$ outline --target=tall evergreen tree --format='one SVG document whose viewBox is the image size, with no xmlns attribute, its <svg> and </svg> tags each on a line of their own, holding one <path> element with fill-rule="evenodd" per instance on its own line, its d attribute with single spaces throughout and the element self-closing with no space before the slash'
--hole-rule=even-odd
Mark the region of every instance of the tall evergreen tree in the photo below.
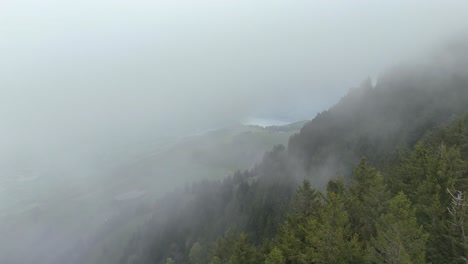
<svg viewBox="0 0 468 264">
<path fill-rule="evenodd" d="M 393 264 L 402 263 L 425 263 L 425 252 L 428 235 L 424 232 L 423 227 L 418 225 L 415 213 L 415 208 L 413 208 L 410 202 L 402 192 L 390 200 L 388 212 L 382 215 L 382 222 L 376 224 L 376 229 L 377 233 L 375 237 L 371 238 L 368 248 L 368 260 L 372 263 L 389 263 Z"/>
<path fill-rule="evenodd" d="M 264 263 L 267 264 L 285 264 L 286 262 L 286 261 L 281 251 L 276 247 L 275 246 L 267 256 Z"/>
<path fill-rule="evenodd" d="M 293 214 L 287 216 L 286 221 L 280 229 L 279 235 L 276 237 L 278 247 L 283 253 L 286 259 L 286 263 L 308 263 L 307 254 L 306 255 L 307 242 L 306 242 L 308 226 L 311 220 L 315 218 L 319 215 L 319 209 L 321 205 L 320 199 L 322 194 L 311 188 L 310 181 L 304 180 L 302 185 L 297 189 L 295 198 L 293 202 Z"/>
<path fill-rule="evenodd" d="M 368 166 L 366 158 L 362 158 L 360 162 L 353 172 L 353 177 L 349 191 L 349 211 L 351 224 L 354 228 L 355 233 L 359 234 L 360 239 L 364 240 L 368 240 L 371 236 L 375 235 L 375 224 L 384 210 L 386 202 L 388 199 L 388 192 L 382 176 L 377 170 Z"/>
<path fill-rule="evenodd" d="M 242 233 L 239 237 L 234 246 L 233 253 L 229 260 L 228 264 L 256 264 L 257 262 L 257 258 L 254 247 L 248 243 L 246 234 Z"/>
<path fill-rule="evenodd" d="M 326 198 L 324 200 L 324 205 L 320 208 L 318 217 L 309 219 L 309 224 L 307 230 L 307 251 L 310 261 L 314 263 L 358 263 L 362 262 L 362 250 L 357 238 L 351 231 L 347 212 L 344 208 L 343 193 L 340 194 L 341 188 L 334 188 L 343 185 L 338 181 L 333 181 L 328 184 L 328 190 Z M 331 190 L 337 190 L 337 193 Z"/>
</svg>

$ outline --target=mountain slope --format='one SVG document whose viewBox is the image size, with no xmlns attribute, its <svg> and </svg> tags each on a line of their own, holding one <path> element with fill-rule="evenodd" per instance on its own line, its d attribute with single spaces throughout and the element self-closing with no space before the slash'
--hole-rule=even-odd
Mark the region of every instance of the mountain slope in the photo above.
<svg viewBox="0 0 468 264">
<path fill-rule="evenodd" d="M 347 227 L 342 246 L 356 249 L 356 263 L 362 262 L 364 257 L 380 259 L 363 251 L 367 244 L 376 246 L 372 250 L 381 250 L 376 244 L 383 229 L 377 225 L 379 214 L 384 213 L 388 219 L 395 217 L 394 207 L 383 207 L 368 216 L 364 208 L 375 208 L 375 202 L 395 204 L 407 208 L 410 218 L 400 220 L 417 230 L 416 220 L 426 229 L 419 231 L 412 230 L 420 239 L 429 236 L 428 247 L 420 251 L 408 251 L 407 258 L 434 260 L 433 256 L 456 256 L 444 251 L 433 253 L 434 246 L 438 243 L 450 243 L 438 237 L 439 231 L 430 234 L 431 226 L 426 217 L 430 206 L 424 202 L 433 199 L 440 199 L 436 208 L 442 212 L 436 217 L 445 224 L 449 216 L 444 211 L 450 202 L 443 188 L 454 190 L 467 174 L 461 158 L 457 158 L 459 145 L 444 147 L 429 148 L 425 151 L 433 157 L 431 174 L 423 174 L 414 182 L 402 174 L 400 182 L 409 186 L 407 194 L 397 195 L 402 189 L 392 182 L 393 175 L 400 173 L 395 167 L 405 158 L 406 149 L 412 149 L 417 154 L 417 143 L 428 133 L 452 122 L 454 117 L 468 111 L 468 73 L 463 66 L 468 62 L 465 53 L 467 45 L 463 49 L 456 49 L 422 65 L 400 67 L 381 78 L 374 87 L 368 82 L 353 90 L 332 108 L 318 115 L 289 140 L 288 149 L 278 146 L 266 154 L 262 162 L 249 171 L 237 173 L 223 181 L 203 181 L 185 190 L 170 194 L 156 206 L 152 220 L 122 254 L 121 262 L 135 261 L 141 263 L 164 263 L 167 259 L 182 263 L 194 263 L 193 251 L 202 252 L 200 258 L 206 261 L 210 259 L 215 263 L 235 263 L 240 255 L 247 256 L 253 264 L 264 260 L 266 254 L 272 253 L 275 245 L 281 248 L 275 258 L 286 258 L 287 263 L 311 263 L 307 256 L 321 256 L 319 252 L 306 252 L 317 247 L 312 237 L 304 237 L 304 230 L 313 234 L 321 229 L 297 229 L 297 225 L 287 226 L 291 219 L 286 217 L 288 212 L 297 214 L 298 208 L 313 206 L 304 216 L 298 215 L 299 226 L 311 227 L 326 224 L 326 214 L 331 213 L 318 205 L 334 201 L 344 208 L 343 202 L 348 198 L 359 203 L 347 205 L 355 211 L 341 210 Z M 298 194 L 305 193 L 307 198 L 298 201 L 294 190 L 304 178 L 309 179 L 311 184 L 298 189 Z M 286 241 L 294 235 L 300 235 L 303 243 L 311 243 L 309 247 L 303 247 Z M 352 184 L 345 187 L 340 182 L 330 184 L 329 179 L 342 175 Z M 445 166 L 451 178 L 439 181 L 440 186 L 432 185 L 440 177 L 439 172 Z M 344 195 L 336 201 L 331 198 L 338 190 L 349 190 L 356 197 Z M 326 183 L 335 192 L 318 195 L 312 188 L 325 189 Z M 249 235 L 250 244 L 245 237 L 226 232 L 234 228 Z M 369 190 L 375 187 L 374 198 L 356 190 Z M 385 178 L 368 164 L 385 170 Z M 428 164 L 416 165 L 410 170 L 419 171 Z M 424 184 L 429 184 L 428 189 L 420 188 L 417 194 L 410 193 Z M 359 162 L 362 156 L 368 156 L 368 163 Z M 290 230 L 286 237 L 280 238 L 283 230 Z M 302 253 L 305 259 L 290 259 Z M 353 174 L 352 169 L 358 164 L 353 180 L 349 180 Z M 408 203 L 421 203 L 413 209 Z M 445 155 L 452 155 L 450 160 L 440 158 Z M 451 161 L 454 167 L 450 167 L 445 161 Z M 444 142 L 434 141 L 438 147 Z"/>
<path fill-rule="evenodd" d="M 305 121 L 290 125 L 274 127 L 245 126 L 241 125 L 229 127 L 186 138 L 157 153 L 144 153 L 110 175 L 102 175 L 97 179 L 87 175 L 74 179 L 59 174 L 53 180 L 49 175 L 2 182 L 0 197 L 3 201 L 0 210 L 0 232 L 5 242 L 0 250 L 0 263 L 28 263 L 33 261 L 37 263 L 114 263 L 118 262 L 119 251 L 123 249 L 133 234 L 151 215 L 151 205 L 167 191 L 204 179 L 221 179 L 239 169 L 248 169 L 261 159 L 265 151 L 270 149 L 276 144 L 285 144 L 292 133 L 296 133 Z M 100 259 L 101 254 L 110 257 L 104 260 Z M 49 188 L 52 181 L 57 187 Z M 85 224 L 87 232 L 82 231 Z M 12 199 L 20 196 L 23 199 Z M 42 240 L 47 236 L 47 242 Z M 87 259 L 81 260 L 84 255 Z"/>
<path fill-rule="evenodd" d="M 248 170 L 261 160 L 265 152 L 269 150 L 276 144 L 286 144 L 290 136 L 298 131 L 306 121 L 299 121 L 288 125 L 264 127 L 249 125 L 238 125 L 215 130 L 198 135 L 187 137 L 165 150 L 152 154 L 144 154 L 117 172 L 118 176 L 129 180 L 129 185 L 137 185 L 141 188 L 147 189 L 151 193 L 158 193 L 181 186 L 185 184 L 204 179 L 221 179 L 237 170 Z"/>
<path fill-rule="evenodd" d="M 371 162 L 381 164 L 385 162 L 400 149 L 412 147 L 427 130 L 441 124 L 455 115 L 463 114 L 467 109 L 466 104 L 468 100 L 468 80 L 467 76 L 451 74 L 450 69 L 436 67 L 432 70 L 413 70 L 414 74 L 402 77 L 396 76 L 397 82 L 391 81 L 390 77 L 378 82 L 374 87 L 368 82 L 364 83 L 361 87 L 353 90 L 336 105 L 329 110 L 321 113 L 303 127 L 300 133 L 291 137 L 288 148 L 290 152 L 304 163 L 309 170 L 319 167 L 323 164 L 333 164 L 336 170 L 331 173 L 342 175 L 349 175 L 354 164 L 363 156 L 368 157 Z M 434 75 L 432 71 L 442 71 L 446 74 L 441 81 L 441 73 Z"/>
</svg>

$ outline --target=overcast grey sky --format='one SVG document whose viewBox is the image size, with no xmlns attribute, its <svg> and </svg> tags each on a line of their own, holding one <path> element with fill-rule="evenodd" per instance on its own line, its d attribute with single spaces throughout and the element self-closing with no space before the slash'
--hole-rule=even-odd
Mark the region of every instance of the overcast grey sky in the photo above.
<svg viewBox="0 0 468 264">
<path fill-rule="evenodd" d="M 84 159 L 91 152 L 126 150 L 129 145 L 145 142 L 165 133 L 210 128 L 242 120 L 251 116 L 298 119 L 311 118 L 319 111 L 330 106 L 351 87 L 368 76 L 375 76 L 393 64 L 428 51 L 441 43 L 466 29 L 468 25 L 468 1 L 304 1 L 264 1 L 250 0 L 202 1 L 83 0 L 75 1 L 53 0 L 2 0 L 0 7 L 0 157 L 30 156 L 39 157 L 46 153 L 73 153 Z"/>
</svg>

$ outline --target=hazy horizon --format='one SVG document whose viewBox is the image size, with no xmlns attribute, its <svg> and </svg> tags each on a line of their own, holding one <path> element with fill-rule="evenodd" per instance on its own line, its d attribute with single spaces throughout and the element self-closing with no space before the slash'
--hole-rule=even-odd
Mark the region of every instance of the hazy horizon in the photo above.
<svg viewBox="0 0 468 264">
<path fill-rule="evenodd" d="M 429 52 L 466 29 L 468 4 L 457 1 L 429 1 L 421 2 L 393 1 L 374 3 L 370 1 L 341 3 L 337 1 L 269 1 L 267 6 L 261 1 L 175 1 L 98 1 L 63 2 L 51 0 L 39 1 L 6 1 L 1 4 L 0 51 L 2 57 L 0 87 L 0 118 L 2 157 L 29 151 L 35 157 L 45 148 L 63 157 L 63 151 L 83 152 L 80 156 L 102 155 L 110 148 L 126 153 L 139 144 L 144 145 L 155 140 L 235 123 L 250 118 L 301 120 L 312 118 L 316 113 L 329 107 L 350 89 L 369 76 L 376 79 L 382 71 L 395 64 Z"/>
<path fill-rule="evenodd" d="M 53 241 L 39 246 L 36 250 L 40 256 L 58 244 L 65 253 L 73 235 L 81 235 L 83 219 L 76 220 L 65 203 L 72 201 L 78 212 L 85 211 L 94 217 L 90 221 L 97 230 L 119 211 L 110 205 L 115 197 L 145 196 L 145 181 L 136 187 L 127 184 L 122 175 L 149 178 L 163 193 L 173 190 L 173 186 L 190 176 L 175 163 L 155 172 L 145 168 L 128 172 L 121 169 L 159 151 L 183 138 L 202 132 L 235 124 L 280 125 L 295 121 L 312 119 L 316 114 L 331 107 L 352 88 L 369 78 L 375 81 L 391 67 L 424 58 L 468 32 L 468 2 L 460 1 L 267 1 L 161 0 L 111 1 L 8 0 L 0 2 L 0 177 L 0 228 L 10 235 L 9 247 L 21 254 L 22 240 L 31 248 L 40 239 L 53 233 Z M 116 194 L 118 188 L 112 184 L 129 187 L 123 194 Z M 32 217 L 21 217 L 24 211 L 40 211 Z M 172 168 L 178 168 L 182 175 L 173 172 Z M 250 141 L 244 140 L 244 145 L 251 147 Z M 221 159 L 229 169 L 232 164 Z M 197 172 L 203 176 L 204 167 Z"/>
</svg>

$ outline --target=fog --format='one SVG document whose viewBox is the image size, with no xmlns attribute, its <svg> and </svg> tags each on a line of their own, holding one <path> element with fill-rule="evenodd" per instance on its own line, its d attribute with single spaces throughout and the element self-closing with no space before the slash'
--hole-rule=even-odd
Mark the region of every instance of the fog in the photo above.
<svg viewBox="0 0 468 264">
<path fill-rule="evenodd" d="M 466 28 L 468 4 L 457 1 L 441 3 L 437 1 L 389 1 L 382 3 L 363 1 L 345 3 L 329 1 L 99 1 L 7 1 L 2 3 L 1 14 L 1 117 L 2 143 L 8 142 L 8 150 L 17 148 L 19 143 L 29 146 L 57 142 L 48 147 L 62 148 L 66 145 L 77 144 L 102 151 L 111 146 L 128 147 L 159 135 L 183 134 L 189 131 L 218 127 L 254 116 L 294 120 L 309 118 L 333 103 L 349 88 L 369 76 L 375 76 L 388 66 L 429 49 Z"/>
<path fill-rule="evenodd" d="M 465 31 L 468 26 L 468 1 L 253 1 L 109 1 L 7 0 L 0 3 L 0 184 L 0 210 L 3 224 L 8 224 L 25 209 L 15 205 L 34 206 L 34 201 L 57 204 L 57 211 L 62 212 L 62 197 L 72 190 L 84 196 L 90 190 L 106 189 L 115 172 L 142 155 L 157 152 L 189 135 L 262 118 L 284 123 L 312 118 L 317 113 L 331 106 L 351 88 L 368 77 L 375 78 L 391 65 L 425 54 Z M 39 237 L 25 231 L 25 235 L 8 233 L 13 246 L 31 243 Z M 153 184 L 162 185 L 177 182 L 180 175 L 156 174 L 152 178 Z M 55 222 L 37 220 L 30 229 L 49 227 Z M 139 193 L 131 188 L 122 197 Z M 28 182 L 28 187 L 19 186 L 17 182 Z M 62 233 L 64 242 L 72 235 Z"/>
</svg>

